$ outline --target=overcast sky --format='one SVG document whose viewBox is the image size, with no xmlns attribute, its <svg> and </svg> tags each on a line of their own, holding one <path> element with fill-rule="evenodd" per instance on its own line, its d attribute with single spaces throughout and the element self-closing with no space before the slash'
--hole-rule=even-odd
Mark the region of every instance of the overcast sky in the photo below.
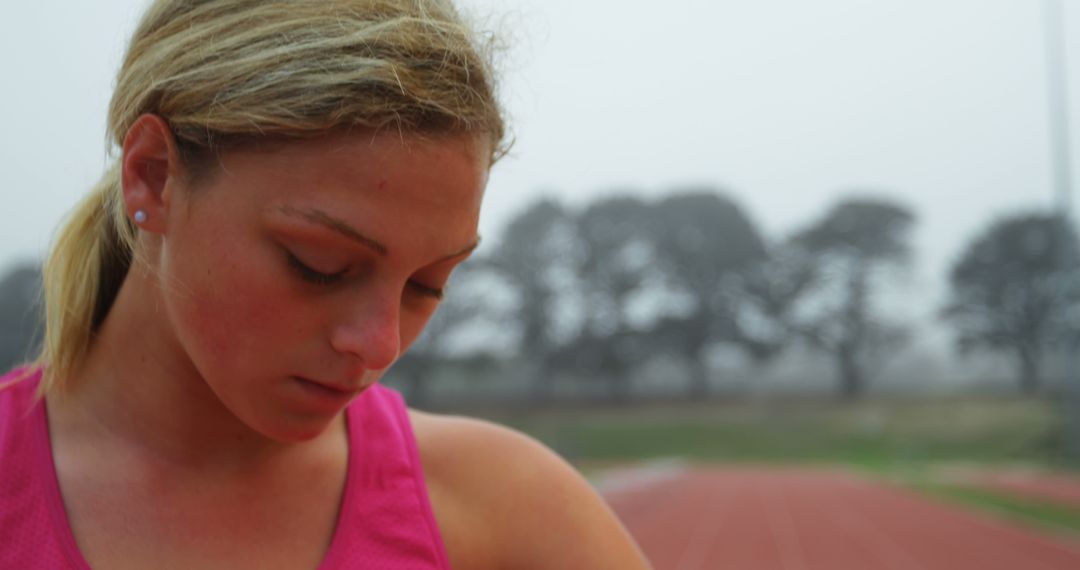
<svg viewBox="0 0 1080 570">
<path fill-rule="evenodd" d="M 1042 0 L 673 0 L 663 3 L 628 0 L 473 0 L 464 3 L 489 15 L 508 41 L 504 92 L 518 142 L 513 153 L 493 172 L 481 232 L 494 235 L 510 215 L 546 192 L 577 203 L 608 191 L 628 189 L 648 198 L 687 185 L 713 185 L 733 195 L 770 236 L 778 237 L 812 220 L 839 197 L 857 190 L 890 195 L 914 208 L 920 217 L 915 237 L 920 259 L 914 285 L 940 295 L 946 265 L 975 231 L 995 217 L 1017 210 L 1052 206 Z M 41 255 L 62 215 L 98 177 L 106 164 L 104 117 L 120 56 L 145 0 L 39 1 L 9 3 L 0 22 L 4 88 L 0 90 L 0 206 L 7 215 L 0 227 L 0 269 L 18 259 Z M 1068 46 L 1072 95 L 1080 94 L 1080 40 Z M 1080 172 L 1080 105 L 1073 105 L 1074 171 Z M 1065 0 L 1068 35 L 1080 33 L 1080 5 Z"/>
</svg>

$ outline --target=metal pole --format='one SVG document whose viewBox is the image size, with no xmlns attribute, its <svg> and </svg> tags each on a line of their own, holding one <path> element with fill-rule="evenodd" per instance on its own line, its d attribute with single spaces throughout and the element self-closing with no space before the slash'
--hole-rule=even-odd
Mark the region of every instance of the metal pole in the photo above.
<svg viewBox="0 0 1080 570">
<path fill-rule="evenodd" d="M 1072 224 L 1072 178 L 1066 44 L 1065 39 L 1066 24 L 1061 0 L 1044 0 L 1045 34 L 1049 105 L 1049 119 L 1054 187 L 1058 212 L 1061 217 L 1063 238 L 1074 234 L 1067 230 Z M 1076 360 L 1080 357 L 1067 348 L 1065 352 L 1062 388 L 1064 419 L 1063 423 L 1065 455 L 1068 460 L 1080 463 L 1080 377 Z M 1063 270 L 1068 271 L 1076 261 L 1073 257 L 1075 253 L 1066 246 L 1062 248 Z"/>
</svg>

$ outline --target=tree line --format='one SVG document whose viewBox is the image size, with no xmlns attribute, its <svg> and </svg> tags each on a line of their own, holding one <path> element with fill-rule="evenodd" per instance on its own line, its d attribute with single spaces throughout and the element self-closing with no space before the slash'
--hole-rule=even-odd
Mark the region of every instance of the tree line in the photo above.
<svg viewBox="0 0 1080 570">
<path fill-rule="evenodd" d="M 915 212 L 889 197 L 867 195 L 842 199 L 787 236 L 767 237 L 734 199 L 712 188 L 685 189 L 652 201 L 619 193 L 573 208 L 549 197 L 520 210 L 483 254 L 461 265 L 450 282 L 446 301 L 420 339 L 388 375 L 418 403 L 447 369 L 463 370 L 466 375 L 514 375 L 527 389 L 521 398 L 552 400 L 560 383 L 586 387 L 616 403 L 635 396 L 631 379 L 659 360 L 678 365 L 680 394 L 693 400 L 710 396 L 713 377 L 708 355 L 719 348 L 737 352 L 754 366 L 765 366 L 794 347 L 819 353 L 831 362 L 838 397 L 860 397 L 877 370 L 911 341 L 913 325 L 882 299 L 910 268 Z M 948 297 L 939 318 L 953 330 L 958 352 L 988 351 L 1013 355 L 1018 387 L 1029 393 L 1040 390 L 1047 351 L 1076 349 L 1080 342 L 1080 249 L 1073 227 L 1056 214 L 1031 212 L 995 219 L 973 237 L 950 268 Z M 0 365 L 6 368 L 25 358 L 38 337 L 39 268 L 25 263 L 0 278 Z"/>
<path fill-rule="evenodd" d="M 658 358 L 682 362 L 681 391 L 687 399 L 710 396 L 709 352 L 721 346 L 739 352 L 754 366 L 764 367 L 794 347 L 819 353 L 831 362 L 837 395 L 848 400 L 863 395 L 872 376 L 913 339 L 914 324 L 883 298 L 910 271 L 915 212 L 889 197 L 867 195 L 844 198 L 787 236 L 766 237 L 738 203 L 712 188 L 678 191 L 653 202 L 627 194 L 608 196 L 574 209 L 551 198 L 535 202 L 510 220 L 488 253 L 463 265 L 451 282 L 450 294 L 432 326 L 393 372 L 397 380 L 419 400 L 443 366 L 464 363 L 471 374 L 508 373 L 497 364 L 511 362 L 510 373 L 523 376 L 531 399 L 549 399 L 560 380 L 603 387 L 603 397 L 616 402 L 632 396 L 631 377 Z M 938 315 L 951 330 L 961 355 L 979 351 L 1012 355 L 1018 389 L 1032 394 L 1042 387 L 1043 363 L 1049 350 L 1074 350 L 1080 342 L 1080 261 L 1075 231 L 1058 214 L 1029 212 L 991 220 L 970 242 L 950 267 L 947 300 Z M 462 348 L 461 334 L 489 331 L 485 341 Z"/>
</svg>

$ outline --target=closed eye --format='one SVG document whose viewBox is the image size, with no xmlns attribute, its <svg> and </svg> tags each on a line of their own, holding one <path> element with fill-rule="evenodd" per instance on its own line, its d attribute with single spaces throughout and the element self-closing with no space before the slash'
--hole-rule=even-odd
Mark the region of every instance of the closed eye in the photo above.
<svg viewBox="0 0 1080 570">
<path fill-rule="evenodd" d="M 329 274 L 318 271 L 306 265 L 293 254 L 286 252 L 288 263 L 301 279 L 314 284 L 326 286 L 333 284 L 341 280 L 348 271 L 344 270 Z M 408 284 L 413 290 L 421 295 L 438 300 L 442 300 L 445 294 L 444 289 L 428 286 L 416 281 L 409 281 Z"/>
<path fill-rule="evenodd" d="M 344 270 L 329 274 L 320 272 L 311 268 L 299 260 L 296 256 L 289 252 L 286 252 L 287 260 L 289 265 L 297 274 L 303 280 L 313 284 L 326 286 L 336 283 L 343 277 L 347 270 Z"/>
<path fill-rule="evenodd" d="M 409 281 L 409 286 L 422 295 L 431 297 L 437 300 L 442 300 L 444 296 L 444 289 L 440 288 L 435 288 L 427 286 L 415 281 Z"/>
</svg>

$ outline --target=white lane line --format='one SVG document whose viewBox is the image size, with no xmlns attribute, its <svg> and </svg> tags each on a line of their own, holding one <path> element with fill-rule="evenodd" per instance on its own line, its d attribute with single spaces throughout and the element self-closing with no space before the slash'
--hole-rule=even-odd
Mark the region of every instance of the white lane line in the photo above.
<svg viewBox="0 0 1080 570">
<path fill-rule="evenodd" d="M 891 570 L 927 570 L 926 566 L 919 561 L 912 553 L 893 537 L 879 528 L 876 524 L 866 519 L 866 515 L 853 509 L 854 501 L 850 495 L 842 500 L 837 500 L 844 495 L 837 493 L 838 497 L 831 499 L 821 499 L 826 502 L 818 512 L 828 516 L 857 541 L 861 542 Z M 864 519 L 864 524 L 860 524 L 859 518 Z M 836 491 L 844 492 L 844 488 Z"/>
<path fill-rule="evenodd" d="M 728 519 L 726 512 L 722 507 L 724 503 L 729 503 L 728 497 L 736 496 L 740 494 L 733 489 L 723 494 L 715 492 L 701 514 L 686 546 L 676 565 L 674 570 L 710 570 L 704 565 L 711 550 L 717 543 L 723 525 Z"/>
<path fill-rule="evenodd" d="M 611 495 L 641 491 L 645 489 L 680 477 L 690 470 L 684 461 L 674 459 L 656 460 L 642 465 L 611 470 L 601 475 L 593 486 L 602 494 Z"/>
<path fill-rule="evenodd" d="M 775 482 L 770 486 L 775 488 L 774 493 L 767 493 L 767 489 L 759 490 L 759 496 L 763 498 L 768 525 L 777 548 L 783 570 L 807 570 L 805 562 L 805 553 L 794 524 L 786 499 L 782 493 L 782 487 L 777 487 Z"/>
</svg>

